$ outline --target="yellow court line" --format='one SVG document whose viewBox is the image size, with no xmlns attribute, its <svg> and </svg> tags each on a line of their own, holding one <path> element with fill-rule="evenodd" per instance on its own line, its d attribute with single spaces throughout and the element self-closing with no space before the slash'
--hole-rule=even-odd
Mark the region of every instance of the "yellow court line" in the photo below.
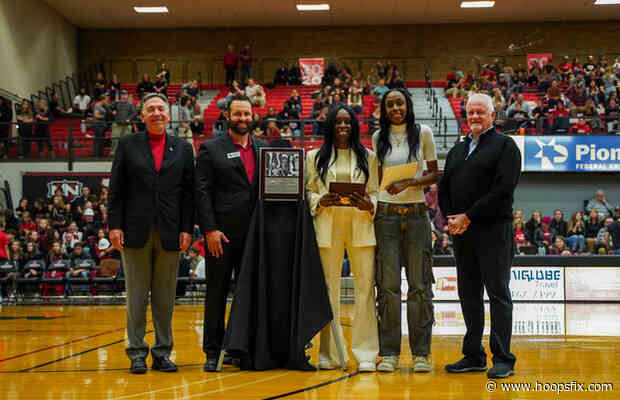
<svg viewBox="0 0 620 400">
<path fill-rule="evenodd" d="M 118 397 L 112 400 L 120 400 L 138 397 L 140 396 L 149 395 L 165 391 L 188 387 L 191 386 L 221 379 L 224 379 L 248 373 L 248 371 L 238 371 L 240 372 L 235 372 L 224 376 L 220 376 L 204 380 L 194 382 L 182 385 L 180 385 L 149 391 L 139 393 L 135 394 Z"/>
<path fill-rule="evenodd" d="M 234 389 L 245 387 L 250 385 L 267 381 L 279 378 L 287 375 L 291 373 L 290 371 L 279 375 L 272 376 L 254 381 L 238 385 L 214 390 L 196 394 L 188 396 L 178 399 L 179 400 L 185 400 L 197 397 L 204 396 L 211 394 L 218 393 Z"/>
</svg>

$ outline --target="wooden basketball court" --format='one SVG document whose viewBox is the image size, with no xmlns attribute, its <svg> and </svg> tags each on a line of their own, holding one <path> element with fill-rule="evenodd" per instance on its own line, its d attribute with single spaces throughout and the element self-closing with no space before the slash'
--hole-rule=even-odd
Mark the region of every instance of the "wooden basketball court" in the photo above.
<svg viewBox="0 0 620 400">
<path fill-rule="evenodd" d="M 587 303 L 581 308 L 565 308 L 564 313 L 584 311 L 585 318 L 570 323 L 567 313 L 563 327 L 585 331 L 592 328 L 598 331 L 586 336 L 561 334 L 550 325 L 548 335 L 527 336 L 513 335 L 513 351 L 517 356 L 516 375 L 508 379 L 491 382 L 481 373 L 455 375 L 445 373 L 443 366 L 460 358 L 461 335 L 443 335 L 454 322 L 446 323 L 449 310 L 438 320 L 432 346 L 434 370 L 426 374 L 413 373 L 407 337 L 403 337 L 403 349 L 400 372 L 392 373 L 357 374 L 355 363 L 350 362 L 348 371 L 303 372 L 283 370 L 251 372 L 228 366 L 220 373 L 203 373 L 204 356 L 201 350 L 203 315 L 203 305 L 181 305 L 176 307 L 174 318 L 175 350 L 171 357 L 180 366 L 179 373 L 168 374 L 150 370 L 146 375 L 131 375 L 128 370 L 129 363 L 124 353 L 125 341 L 125 315 L 123 306 L 5 306 L 0 308 L 0 399 L 218 399 L 434 399 L 597 399 L 617 399 L 620 388 L 618 365 L 620 358 L 620 341 L 617 318 L 619 305 L 610 303 L 605 311 Z M 576 391 L 580 384 L 611 383 L 615 386 L 602 391 L 556 392 L 551 384 L 573 382 Z M 591 324 L 591 312 L 609 314 L 608 332 Z M 343 304 L 343 322 L 347 336 L 350 329 L 352 306 Z M 532 384 L 532 390 L 510 391 L 500 385 L 509 383 Z M 318 360 L 317 338 L 310 352 L 314 364 Z M 149 322 L 146 339 L 150 344 L 154 340 L 152 326 Z M 541 385 L 537 392 L 533 391 L 537 382 Z"/>
</svg>

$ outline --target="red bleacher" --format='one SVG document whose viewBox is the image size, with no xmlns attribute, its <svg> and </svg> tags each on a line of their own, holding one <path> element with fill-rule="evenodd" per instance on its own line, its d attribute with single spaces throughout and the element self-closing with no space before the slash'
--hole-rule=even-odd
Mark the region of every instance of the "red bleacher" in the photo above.
<svg viewBox="0 0 620 400">
<path fill-rule="evenodd" d="M 80 118 L 62 118 L 51 123 L 50 132 L 55 152 L 57 157 L 67 157 L 67 141 L 70 129 L 73 137 L 75 139 L 73 153 L 75 157 L 92 157 L 94 131 L 87 123 L 86 130 L 82 132 Z M 302 118 L 307 119 L 311 118 L 312 106 L 314 101 L 311 97 L 311 93 L 321 88 L 317 86 L 280 86 L 272 89 L 264 88 L 266 96 L 266 106 L 261 108 L 254 107 L 253 111 L 264 117 L 267 113 L 268 107 L 273 106 L 278 114 L 282 110 L 284 103 L 290 98 L 292 89 L 297 90 L 302 100 Z M 197 149 L 202 142 L 212 136 L 213 121 L 217 120 L 221 111 L 216 105 L 217 101 L 228 94 L 228 88 L 224 85 L 210 85 L 202 84 L 200 90 L 219 90 L 219 92 L 206 107 L 203 114 L 204 126 L 203 136 L 194 138 L 194 145 Z M 367 120 L 374 108 L 374 96 L 363 96 L 363 113 L 357 117 L 362 120 Z M 371 149 L 371 138 L 368 131 L 368 123 L 360 123 L 361 142 Z M 182 89 L 182 84 L 171 84 L 168 88 L 168 95 L 173 105 L 178 92 Z M 134 102 L 138 102 L 137 84 L 123 84 L 121 88 L 128 91 L 134 98 Z M 321 145 L 323 139 L 309 139 L 304 141 L 305 150 L 310 150 Z M 304 130 L 305 136 L 312 135 L 312 123 L 307 123 Z M 33 143 L 31 147 L 31 154 L 26 157 L 38 157 L 37 146 Z M 17 147 L 13 147 L 9 154 L 13 156 L 17 155 Z M 300 140 L 295 140 L 292 144 L 297 147 L 301 146 Z M 108 155 L 111 148 L 105 148 L 104 155 Z M 109 130 L 105 137 L 110 137 Z M 43 155 L 48 155 L 46 150 Z"/>
</svg>

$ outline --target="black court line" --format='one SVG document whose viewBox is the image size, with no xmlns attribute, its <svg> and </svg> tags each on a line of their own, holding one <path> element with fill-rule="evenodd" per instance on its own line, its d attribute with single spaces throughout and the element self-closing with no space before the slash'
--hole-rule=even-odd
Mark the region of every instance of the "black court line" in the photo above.
<svg viewBox="0 0 620 400">
<path fill-rule="evenodd" d="M 26 373 L 70 373 L 93 372 L 103 372 L 126 371 L 130 368 L 125 367 L 123 368 L 112 368 L 90 369 L 66 370 L 41 370 L 29 371 Z M 202 363 L 194 363 L 192 364 L 179 364 L 178 367 L 181 368 L 187 367 L 202 366 Z M 24 371 L 16 370 L 14 371 L 0 371 L 0 374 L 21 373 Z"/>
<path fill-rule="evenodd" d="M 125 338 L 103 345 L 99 346 L 77 353 L 72 354 L 58 359 L 41 364 L 18 371 L 23 373 L 25 372 L 29 372 L 35 369 L 43 367 L 62 361 L 94 351 L 120 343 L 124 342 Z M 154 331 L 152 330 L 146 332 L 146 334 L 152 333 Z"/>
<path fill-rule="evenodd" d="M 347 375 L 328 381 L 309 387 L 290 392 L 275 396 L 262 399 L 265 400 L 273 400 L 282 398 L 309 391 L 341 381 L 348 379 L 360 374 L 360 371 Z"/>
</svg>

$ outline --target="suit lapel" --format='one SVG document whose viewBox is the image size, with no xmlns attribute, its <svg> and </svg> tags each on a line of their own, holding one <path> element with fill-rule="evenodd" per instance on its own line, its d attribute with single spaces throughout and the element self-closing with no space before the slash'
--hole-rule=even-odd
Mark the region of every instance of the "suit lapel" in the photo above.
<svg viewBox="0 0 620 400">
<path fill-rule="evenodd" d="M 156 172 L 155 165 L 150 142 L 147 131 L 139 134 L 142 135 L 140 142 L 141 144 L 141 149 L 145 160 L 150 167 L 154 174 Z"/>
<path fill-rule="evenodd" d="M 328 174 L 332 177 L 331 181 L 335 181 L 337 180 L 336 169 L 335 171 L 336 166 L 335 164 L 337 148 L 333 146 L 328 165 Z M 330 181 L 329 176 L 327 180 L 328 181 Z"/>
<path fill-rule="evenodd" d="M 162 164 L 160 170 L 160 172 L 165 169 L 169 168 L 175 159 L 176 158 L 176 154 L 180 149 L 181 146 L 176 145 L 167 134 L 166 136 L 166 140 L 163 157 Z"/>
</svg>

